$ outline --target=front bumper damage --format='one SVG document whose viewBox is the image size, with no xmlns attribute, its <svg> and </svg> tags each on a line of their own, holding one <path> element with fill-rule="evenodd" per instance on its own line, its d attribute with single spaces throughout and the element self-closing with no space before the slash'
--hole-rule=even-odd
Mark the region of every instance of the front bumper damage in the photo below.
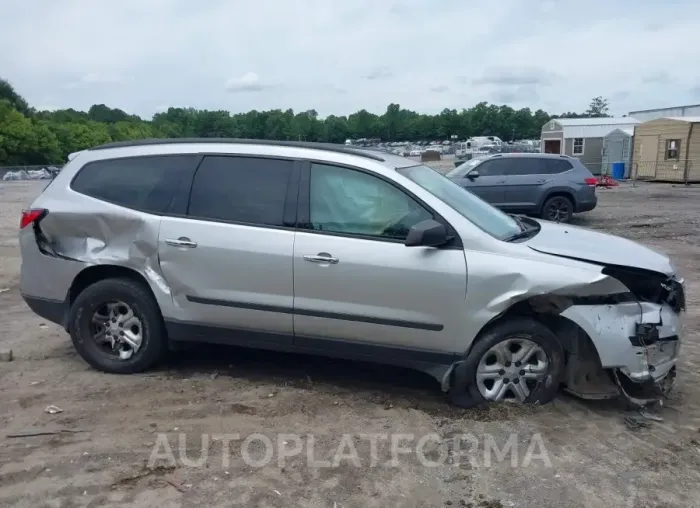
<svg viewBox="0 0 700 508">
<path fill-rule="evenodd" d="M 681 312 L 685 302 L 670 302 L 655 303 L 643 301 L 630 301 L 614 304 L 588 305 L 573 305 L 562 312 L 561 316 L 575 323 L 587 334 L 596 350 L 599 362 L 584 346 L 570 348 L 566 376 L 567 390 L 584 398 L 604 399 L 622 395 L 634 405 L 642 406 L 659 401 L 671 388 L 675 379 L 676 364 L 679 352 L 682 329 Z"/>
</svg>

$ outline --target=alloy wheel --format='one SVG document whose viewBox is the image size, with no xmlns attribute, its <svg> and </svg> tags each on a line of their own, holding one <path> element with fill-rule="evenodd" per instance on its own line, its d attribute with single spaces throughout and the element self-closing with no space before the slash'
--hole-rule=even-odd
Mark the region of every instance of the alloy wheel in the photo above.
<svg viewBox="0 0 700 508">
<path fill-rule="evenodd" d="M 549 204 L 547 208 L 547 216 L 549 220 L 555 221 L 559 221 L 568 217 L 569 213 L 569 204 L 565 200 L 561 199 L 553 199 Z"/>
</svg>

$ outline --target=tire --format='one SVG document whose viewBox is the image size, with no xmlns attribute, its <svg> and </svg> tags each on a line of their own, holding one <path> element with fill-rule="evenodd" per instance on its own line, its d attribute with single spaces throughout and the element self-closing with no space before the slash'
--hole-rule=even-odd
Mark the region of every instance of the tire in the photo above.
<svg viewBox="0 0 700 508">
<path fill-rule="evenodd" d="M 519 401 L 514 391 L 512 399 L 506 396 L 503 400 L 511 400 L 528 404 L 545 404 L 551 401 L 558 393 L 564 370 L 564 352 L 559 340 L 549 328 L 534 319 L 528 318 L 514 318 L 488 328 L 476 341 L 464 360 L 457 365 L 453 372 L 451 389 L 448 395 L 454 405 L 465 408 L 473 407 L 494 401 L 485 397 L 480 388 L 477 375 L 485 355 L 490 355 L 494 347 L 502 347 L 519 342 L 536 344 L 539 356 L 547 359 L 547 371 L 540 380 L 524 379 L 518 376 L 525 371 L 513 364 L 508 368 L 521 369 L 516 374 L 509 370 L 500 379 L 504 381 L 508 380 L 509 391 L 525 383 L 528 393 L 526 398 Z M 507 379 L 511 372 L 519 381 Z M 518 358 L 517 353 L 513 353 L 513 358 Z"/>
<path fill-rule="evenodd" d="M 69 319 L 71 337 L 75 348 L 82 358 L 92 367 L 105 373 L 126 374 L 142 372 L 154 366 L 167 353 L 167 342 L 163 320 L 157 303 L 147 288 L 137 282 L 127 279 L 105 279 L 88 287 L 79 294 L 71 307 Z M 93 316 L 107 304 L 114 301 L 121 302 L 130 308 L 137 319 L 139 333 L 141 338 L 141 346 L 127 359 L 123 359 L 108 351 L 106 345 L 100 346 L 94 338 Z"/>
<path fill-rule="evenodd" d="M 560 195 L 547 198 L 544 204 L 540 215 L 542 219 L 558 222 L 562 222 L 566 223 L 570 221 L 573 215 L 574 206 L 570 198 Z"/>
</svg>

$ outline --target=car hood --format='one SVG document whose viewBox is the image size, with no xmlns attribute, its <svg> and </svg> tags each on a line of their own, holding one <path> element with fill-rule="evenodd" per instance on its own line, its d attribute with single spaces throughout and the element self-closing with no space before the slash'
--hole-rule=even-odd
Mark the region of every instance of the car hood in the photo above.
<svg viewBox="0 0 700 508">
<path fill-rule="evenodd" d="M 528 241 L 527 245 L 534 250 L 542 253 L 591 262 L 598 264 L 624 266 L 652 271 L 670 276 L 674 275 L 675 270 L 667 256 L 657 251 L 633 241 L 617 236 L 588 229 L 574 226 L 543 221 L 537 221 L 541 226 L 540 232 Z"/>
</svg>

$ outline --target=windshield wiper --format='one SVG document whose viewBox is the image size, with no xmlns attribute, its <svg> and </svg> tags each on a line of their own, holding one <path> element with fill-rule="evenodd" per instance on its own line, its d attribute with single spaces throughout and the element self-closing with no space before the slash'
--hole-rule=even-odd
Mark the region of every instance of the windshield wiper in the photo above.
<svg viewBox="0 0 700 508">
<path fill-rule="evenodd" d="M 525 224 L 523 220 L 518 216 L 513 214 L 509 214 L 510 217 L 514 219 L 520 228 L 522 232 L 527 230 L 528 228 Z"/>
<path fill-rule="evenodd" d="M 540 228 L 538 226 L 528 227 L 524 221 L 520 217 L 511 214 L 510 216 L 515 220 L 521 229 L 521 231 L 510 236 L 503 240 L 507 242 L 511 242 L 519 239 L 526 238 L 538 232 Z"/>
</svg>

